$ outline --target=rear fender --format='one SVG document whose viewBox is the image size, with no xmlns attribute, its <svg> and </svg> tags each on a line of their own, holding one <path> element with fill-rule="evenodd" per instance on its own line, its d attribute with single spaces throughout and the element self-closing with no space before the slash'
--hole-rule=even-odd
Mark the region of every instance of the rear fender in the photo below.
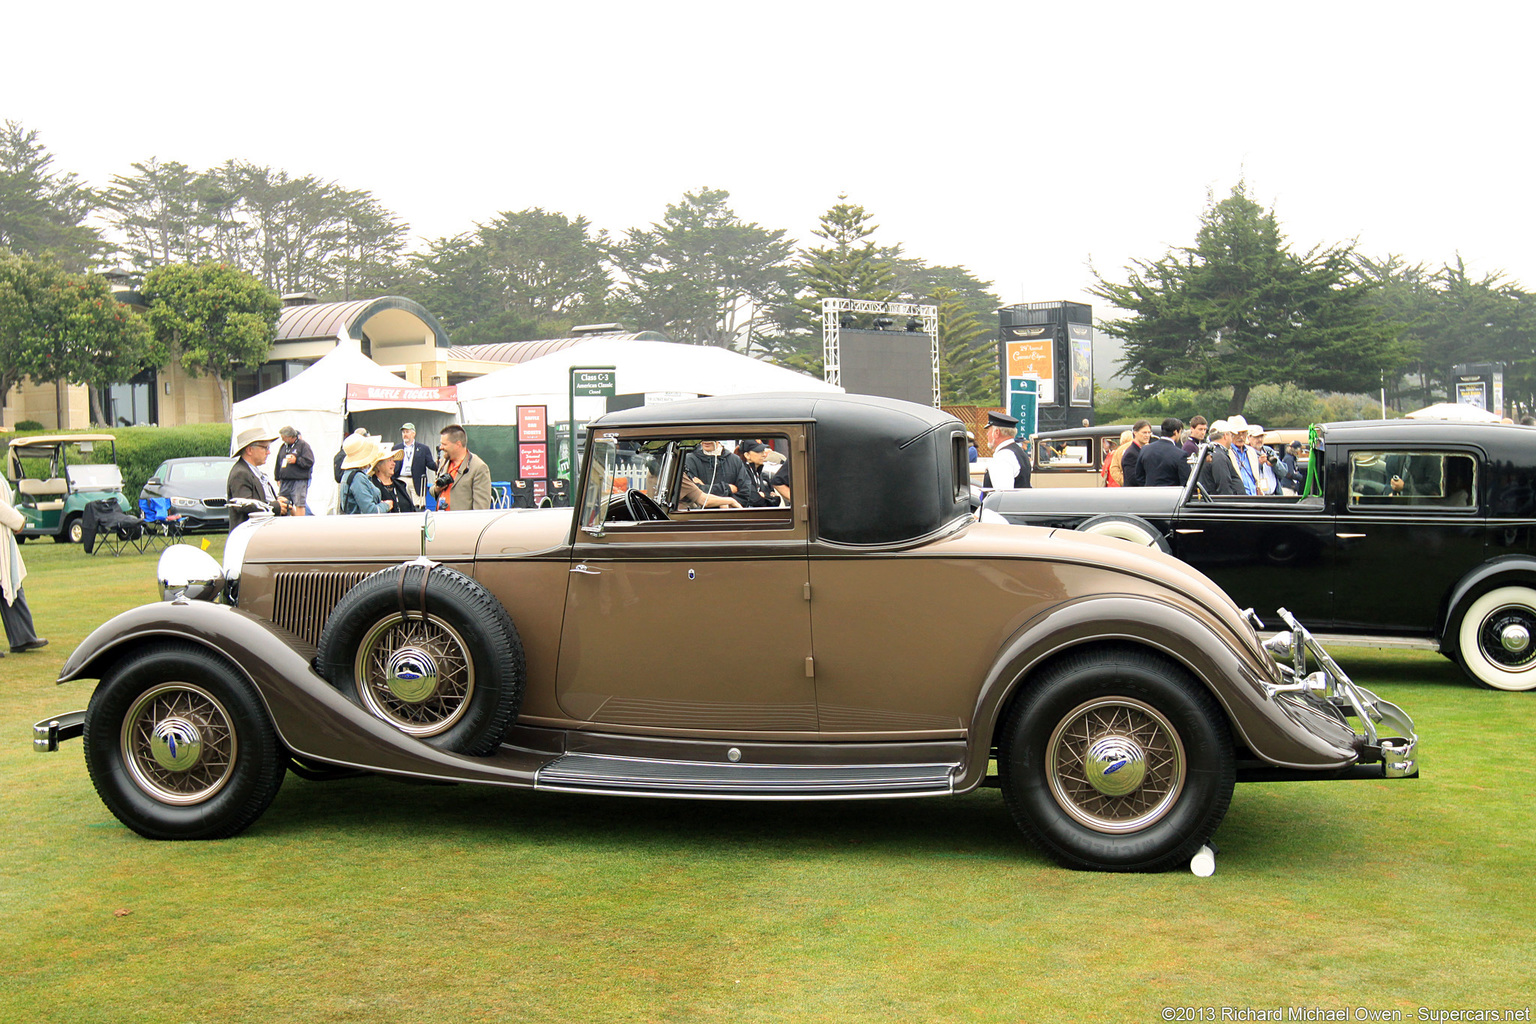
<svg viewBox="0 0 1536 1024">
<path fill-rule="evenodd" d="M 1518 585 L 1536 589 L 1536 558 L 1524 555 L 1507 555 L 1492 559 L 1478 566 L 1461 579 L 1452 590 L 1442 609 L 1437 629 L 1441 652 L 1450 656 L 1458 655 L 1457 635 L 1460 619 L 1469 605 L 1484 593 L 1501 586 Z"/>
<path fill-rule="evenodd" d="M 505 748 L 488 758 L 471 758 L 439 750 L 403 734 L 348 700 L 310 667 L 313 650 L 269 622 L 237 609 L 211 602 L 170 602 L 140 606 L 118 615 L 91 633 L 67 659 L 57 680 L 62 683 L 81 678 L 103 678 L 122 659 L 166 641 L 194 642 L 220 655 L 256 688 L 283 743 L 295 754 L 318 761 L 391 774 L 532 787 L 534 772 L 549 756 L 537 757 Z"/>
<path fill-rule="evenodd" d="M 1302 727 L 1279 703 L 1265 697 L 1261 684 L 1273 681 L 1249 654 L 1205 624 L 1206 611 L 1198 606 L 1129 595 L 1112 595 L 1088 598 L 1056 606 L 1022 627 L 1000 652 L 980 692 L 973 716 L 964 777 L 955 784 L 958 791 L 978 785 L 985 776 L 993 738 L 1013 697 L 1030 684 L 1031 674 L 1056 655 L 1081 646 L 1089 651 L 1105 643 L 1131 644 L 1157 651 L 1187 670 L 1221 703 L 1234 734 L 1260 758 L 1276 766 L 1323 770 L 1351 765 L 1357 758 L 1353 733 L 1346 725 L 1321 722 Z"/>
</svg>

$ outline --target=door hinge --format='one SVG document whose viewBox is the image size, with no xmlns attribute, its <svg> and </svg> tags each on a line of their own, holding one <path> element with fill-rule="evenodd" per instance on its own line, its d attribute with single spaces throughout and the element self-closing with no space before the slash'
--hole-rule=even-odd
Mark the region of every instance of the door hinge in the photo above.
<svg viewBox="0 0 1536 1024">
<path fill-rule="evenodd" d="M 807 656 L 805 660 L 805 674 L 807 678 L 814 678 L 815 674 L 814 667 L 814 661 L 813 657 Z"/>
<path fill-rule="evenodd" d="M 812 594 L 810 582 L 806 582 L 804 585 L 804 599 L 810 602 Z"/>
</svg>

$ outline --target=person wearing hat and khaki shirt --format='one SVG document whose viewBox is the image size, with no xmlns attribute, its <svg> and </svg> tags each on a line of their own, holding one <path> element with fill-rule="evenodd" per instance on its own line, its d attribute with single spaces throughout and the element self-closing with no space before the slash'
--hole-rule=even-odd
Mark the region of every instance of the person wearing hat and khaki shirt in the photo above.
<svg viewBox="0 0 1536 1024">
<path fill-rule="evenodd" d="M 994 451 L 983 481 L 983 488 L 987 490 L 1030 488 L 1031 464 L 1027 454 L 1016 438 L 1018 419 L 1003 413 L 993 412 L 988 414 L 987 441 Z"/>
<path fill-rule="evenodd" d="M 237 459 L 227 478 L 227 496 L 229 500 L 244 499 L 261 502 L 279 515 L 287 515 L 288 502 L 278 494 L 272 480 L 260 469 L 269 459 L 271 444 L 278 439 L 278 434 L 265 432 L 260 427 L 243 430 L 236 439 Z M 250 508 L 232 505 L 229 509 L 229 528 L 233 530 L 244 523 L 253 512 Z"/>
</svg>

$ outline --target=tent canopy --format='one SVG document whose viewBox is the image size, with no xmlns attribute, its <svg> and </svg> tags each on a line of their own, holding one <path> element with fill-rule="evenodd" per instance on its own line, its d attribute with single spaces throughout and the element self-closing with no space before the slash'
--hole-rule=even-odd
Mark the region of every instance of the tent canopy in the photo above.
<svg viewBox="0 0 1536 1024">
<path fill-rule="evenodd" d="M 1478 422 L 1501 422 L 1504 417 L 1468 404 L 1452 403 L 1439 403 L 1408 413 L 1405 418 L 1452 420 Z"/>
<path fill-rule="evenodd" d="M 617 391 L 622 395 L 665 393 L 690 397 L 782 391 L 839 393 L 844 390 L 814 377 L 716 347 L 636 340 L 594 340 L 534 359 L 459 385 L 458 395 L 466 424 L 504 424 L 514 422 L 514 404 L 554 404 L 562 408 L 567 400 L 571 367 L 615 367 Z M 579 417 L 602 399 L 577 399 Z"/>
<path fill-rule="evenodd" d="M 273 434 L 285 425 L 294 427 L 313 448 L 316 460 L 311 479 L 307 505 L 318 515 L 331 510 L 336 494 L 332 457 L 340 448 L 348 412 L 365 409 L 416 410 L 436 414 L 432 416 L 407 415 L 421 424 L 425 421 L 451 422 L 457 414 L 457 403 L 444 401 L 385 403 L 347 401 L 347 386 L 353 384 L 410 389 L 409 383 L 362 354 L 357 342 L 344 337 L 336 348 L 290 380 L 240 402 L 232 407 L 232 438 L 247 428 L 258 427 Z M 363 422 L 371 432 L 380 433 L 387 445 L 399 439 L 384 429 L 396 416 L 380 414 L 386 417 L 379 422 Z M 263 470 L 271 476 L 277 468 L 276 448 Z"/>
</svg>

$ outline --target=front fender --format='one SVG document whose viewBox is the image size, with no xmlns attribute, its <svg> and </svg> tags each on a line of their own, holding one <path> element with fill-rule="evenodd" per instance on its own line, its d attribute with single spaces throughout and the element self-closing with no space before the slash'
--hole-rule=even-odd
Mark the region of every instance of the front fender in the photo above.
<svg viewBox="0 0 1536 1024">
<path fill-rule="evenodd" d="M 986 773 L 992 739 L 1011 697 L 1030 682 L 1031 673 L 1054 656 L 1083 644 L 1128 643 L 1158 651 L 1186 668 L 1220 703 L 1235 734 L 1260 758 L 1276 766 L 1324 771 L 1350 765 L 1358 758 L 1353 730 L 1342 723 L 1303 721 L 1280 703 L 1265 697 L 1261 684 L 1274 681 L 1252 655 L 1205 624 L 1206 610 L 1170 594 L 1161 599 L 1130 595 L 1104 595 L 1056 605 L 1025 625 L 1003 647 L 979 693 L 973 716 L 965 774 L 955 785 L 958 791 L 979 785 Z"/>
<path fill-rule="evenodd" d="M 195 642 L 223 657 L 254 686 L 283 742 L 294 753 L 317 761 L 398 775 L 532 787 L 535 771 L 549 758 L 506 747 L 488 758 L 472 758 L 442 751 L 399 732 L 348 700 L 310 667 L 313 649 L 269 622 L 235 608 L 201 601 L 153 603 L 123 612 L 92 632 L 64 662 L 58 683 L 84 678 L 104 678 L 123 658 L 165 642 Z"/>
</svg>

